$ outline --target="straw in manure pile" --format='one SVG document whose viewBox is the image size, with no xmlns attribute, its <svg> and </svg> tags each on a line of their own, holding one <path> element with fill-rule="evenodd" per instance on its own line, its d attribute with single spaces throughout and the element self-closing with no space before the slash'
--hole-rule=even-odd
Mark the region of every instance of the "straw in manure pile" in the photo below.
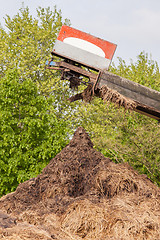
<svg viewBox="0 0 160 240">
<path fill-rule="evenodd" d="M 115 90 L 112 89 L 106 86 L 102 86 L 102 87 L 99 92 L 100 98 L 102 98 L 105 102 L 108 101 L 115 103 L 119 107 L 123 106 L 126 110 L 132 110 L 136 108 L 137 104 L 132 100 L 125 97 L 121 94 Z"/>
<path fill-rule="evenodd" d="M 99 89 L 94 92 L 93 89 L 93 87 L 90 83 L 87 88 L 84 91 L 73 96 L 68 99 L 71 103 L 72 102 L 79 100 L 83 100 L 86 102 L 91 102 L 94 96 L 101 98 L 105 102 L 107 101 L 115 103 L 118 107 L 123 107 L 127 110 L 132 110 L 136 108 L 137 107 L 137 103 L 134 101 L 126 97 L 125 97 L 117 91 L 110 88 L 106 86 L 102 86 L 101 89 Z"/>
</svg>

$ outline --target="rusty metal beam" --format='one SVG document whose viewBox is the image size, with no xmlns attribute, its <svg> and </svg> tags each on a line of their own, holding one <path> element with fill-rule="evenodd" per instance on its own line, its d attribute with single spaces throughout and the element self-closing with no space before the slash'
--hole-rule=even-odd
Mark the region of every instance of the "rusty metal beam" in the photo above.
<svg viewBox="0 0 160 240">
<path fill-rule="evenodd" d="M 57 66 L 65 69 L 68 69 L 74 72 L 78 73 L 83 76 L 88 78 L 92 80 L 91 81 L 94 83 L 96 83 L 97 75 L 97 74 L 90 72 L 89 72 L 84 69 L 74 65 L 67 63 L 63 61 L 60 62 L 59 63 L 58 61 Z"/>
<path fill-rule="evenodd" d="M 46 69 L 55 70 L 62 70 L 62 68 L 58 67 L 52 67 L 46 66 Z"/>
<path fill-rule="evenodd" d="M 160 121 L 160 111 L 156 110 L 158 109 L 151 108 L 148 106 L 141 105 L 139 102 L 138 106 L 133 110 L 141 114 L 145 115 L 149 117 L 157 120 Z"/>
</svg>

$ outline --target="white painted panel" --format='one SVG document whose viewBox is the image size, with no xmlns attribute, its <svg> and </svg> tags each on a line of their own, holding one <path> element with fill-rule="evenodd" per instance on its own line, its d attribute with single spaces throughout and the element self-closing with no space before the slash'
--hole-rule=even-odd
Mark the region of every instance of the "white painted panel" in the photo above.
<svg viewBox="0 0 160 240">
<path fill-rule="evenodd" d="M 71 37 L 67 37 L 69 38 L 66 38 L 62 41 L 65 43 L 69 44 L 73 46 L 84 50 L 92 53 L 102 57 L 105 57 L 105 54 L 103 50 L 99 47 L 94 44 L 82 39 Z"/>
<path fill-rule="evenodd" d="M 105 58 L 92 53 L 79 48 L 75 47 L 71 45 L 58 40 L 56 40 L 56 42 L 54 46 L 53 53 L 54 51 L 57 53 L 61 55 L 71 59 L 77 62 L 82 63 L 85 65 L 95 68 L 95 69 L 108 70 L 111 60 Z"/>
</svg>

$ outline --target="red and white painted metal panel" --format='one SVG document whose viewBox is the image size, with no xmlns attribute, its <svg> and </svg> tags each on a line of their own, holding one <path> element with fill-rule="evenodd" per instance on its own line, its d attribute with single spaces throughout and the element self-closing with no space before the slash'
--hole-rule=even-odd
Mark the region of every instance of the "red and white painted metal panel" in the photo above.
<svg viewBox="0 0 160 240">
<path fill-rule="evenodd" d="M 79 30 L 63 25 L 59 33 L 58 37 L 54 46 L 53 52 L 75 61 L 94 68 L 94 69 L 107 70 L 108 70 L 110 64 L 115 51 L 117 46 L 115 46 L 117 45 L 112 43 L 83 32 Z"/>
</svg>

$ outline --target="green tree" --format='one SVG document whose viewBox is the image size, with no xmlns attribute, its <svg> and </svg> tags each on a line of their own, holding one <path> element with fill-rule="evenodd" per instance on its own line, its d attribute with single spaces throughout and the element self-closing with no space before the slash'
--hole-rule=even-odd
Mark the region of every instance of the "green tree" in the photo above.
<svg viewBox="0 0 160 240">
<path fill-rule="evenodd" d="M 5 77 L 0 80 L 0 195 L 13 191 L 19 183 L 36 176 L 48 163 L 67 143 L 68 135 L 70 130 L 68 129 L 69 124 L 66 120 L 57 118 L 56 113 L 57 110 L 54 106 L 54 99 L 52 95 L 47 98 L 41 95 L 40 94 L 36 84 L 30 79 L 25 79 L 21 80 L 16 70 L 12 70 L 7 73 Z"/>
<path fill-rule="evenodd" d="M 160 186 L 160 140 L 160 126 L 157 121 L 135 112 L 129 112 L 122 108 L 118 109 L 114 104 L 110 103 L 104 104 L 101 99 L 95 98 L 90 104 L 82 103 L 75 115 L 74 120 L 76 125 L 81 125 L 89 132 L 96 149 L 102 152 L 106 157 L 110 157 L 114 161 L 118 163 L 123 162 L 128 162 L 141 173 L 147 174 L 147 175 Z M 121 58 L 117 67 L 112 66 L 111 71 L 118 75 L 160 91 L 160 75 L 158 65 L 155 61 L 149 59 L 147 54 L 142 53 L 137 57 L 137 62 L 127 65 Z"/>
<path fill-rule="evenodd" d="M 52 92 L 55 96 L 55 102 L 58 106 L 62 104 L 64 96 L 64 94 L 67 95 L 67 89 L 68 89 L 62 81 L 60 81 L 60 74 L 56 71 L 52 71 L 45 69 L 45 64 L 46 60 L 51 58 L 51 52 L 53 48 L 56 39 L 62 24 L 70 24 L 68 19 L 63 20 L 61 11 L 55 7 L 52 11 L 50 7 L 44 8 L 39 7 L 37 10 L 37 15 L 35 18 L 31 15 L 28 7 L 22 7 L 16 15 L 12 18 L 7 15 L 5 21 L 5 30 L 1 26 L 0 31 L 0 75 L 4 76 L 6 71 L 11 68 L 16 67 L 19 71 L 20 76 L 22 80 L 26 78 L 30 78 L 38 85 L 39 89 L 43 95 L 47 96 Z M 63 105 L 65 108 L 65 103 Z M 62 106 L 59 108 L 62 109 Z"/>
</svg>

